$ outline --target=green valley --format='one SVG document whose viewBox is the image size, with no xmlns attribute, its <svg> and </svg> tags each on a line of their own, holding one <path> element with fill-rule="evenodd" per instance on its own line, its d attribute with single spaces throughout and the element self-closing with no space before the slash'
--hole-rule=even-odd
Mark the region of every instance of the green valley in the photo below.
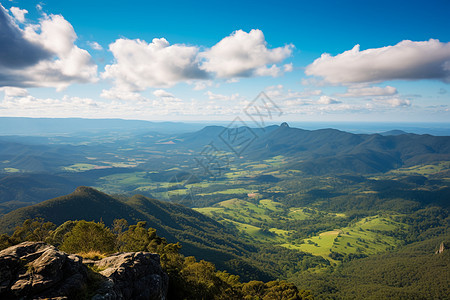
<svg viewBox="0 0 450 300">
<path fill-rule="evenodd" d="M 430 257 L 443 240 L 446 244 L 449 229 L 450 169 L 450 138 L 408 134 L 392 136 L 355 134 L 329 129 L 312 131 L 297 129 L 284 125 L 254 129 L 259 136 L 239 157 L 218 137 L 226 128 L 219 126 L 208 126 L 197 132 L 177 134 L 98 135 L 78 137 L 38 138 L 16 137 L 0 139 L 0 163 L 0 223 L 1 231 L 10 233 L 27 219 L 42 217 L 58 226 L 69 220 L 83 220 L 101 222 L 111 228 L 115 219 L 124 219 L 131 225 L 143 220 L 171 243 L 182 242 L 181 254 L 213 262 L 218 269 L 238 275 L 244 280 L 288 280 L 302 289 L 309 289 L 316 299 L 350 298 L 354 290 L 346 280 L 350 273 L 380 261 L 379 257 L 389 257 L 387 264 L 395 265 L 401 260 L 399 253 L 415 258 L 415 245 L 428 245 L 414 261 L 432 261 L 438 272 L 444 272 L 449 264 L 447 255 L 442 256 L 441 264 Z M 394 294 L 389 286 L 377 284 L 373 278 L 357 293 L 372 295 L 405 295 L 408 286 L 397 286 Z M 384 276 L 396 281 L 396 270 L 387 270 Z M 20 158 L 10 154 L 19 149 L 22 154 Z M 441 295 L 445 289 L 435 288 L 434 294 Z M 377 287 L 381 289 L 380 294 L 372 291 Z"/>
</svg>

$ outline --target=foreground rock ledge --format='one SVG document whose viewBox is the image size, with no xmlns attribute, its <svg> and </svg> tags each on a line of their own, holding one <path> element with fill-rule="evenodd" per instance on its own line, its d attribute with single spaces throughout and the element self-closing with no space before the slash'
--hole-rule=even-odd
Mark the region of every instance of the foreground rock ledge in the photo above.
<svg viewBox="0 0 450 300">
<path fill-rule="evenodd" d="M 56 249 L 55 247 L 42 242 L 25 242 L 0 251 L 0 299 L 80 299 L 85 298 L 87 286 L 93 282 L 89 282 L 88 270 L 81 257 L 65 253 Z M 168 284 L 168 276 L 161 269 L 158 255 L 144 252 L 118 253 L 93 263 L 100 271 L 100 280 L 92 298 L 96 300 L 103 299 L 117 300 L 122 299 L 166 299 Z"/>
</svg>

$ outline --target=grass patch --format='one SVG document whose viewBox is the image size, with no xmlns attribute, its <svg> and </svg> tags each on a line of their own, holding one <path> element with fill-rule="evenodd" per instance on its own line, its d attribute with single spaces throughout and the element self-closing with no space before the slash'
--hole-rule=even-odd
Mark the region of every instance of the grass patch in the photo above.
<svg viewBox="0 0 450 300">
<path fill-rule="evenodd" d="M 106 257 L 107 257 L 107 255 L 99 252 L 97 251 L 92 251 L 88 252 L 82 252 L 75 254 L 77 255 L 87 259 L 96 260 L 100 260 Z"/>
<path fill-rule="evenodd" d="M 402 168 L 388 172 L 394 174 L 415 175 L 423 175 L 423 176 L 435 174 L 443 171 L 446 170 L 450 169 L 450 162 L 448 161 L 444 161 L 446 162 L 441 162 L 437 164 L 418 165 L 406 168 Z"/>
<path fill-rule="evenodd" d="M 70 166 L 64 167 L 62 168 L 66 171 L 71 172 L 82 172 L 92 170 L 96 168 L 97 166 L 93 164 L 80 163 L 78 164 L 74 164 Z"/>
<path fill-rule="evenodd" d="M 400 241 L 389 235 L 390 232 L 399 229 L 404 229 L 405 225 L 394 221 L 388 217 L 383 217 L 378 215 L 365 218 L 348 227 L 325 232 L 307 239 L 304 239 L 302 244 L 298 245 L 285 243 L 282 246 L 292 249 L 297 249 L 314 255 L 321 256 L 333 262 L 335 262 L 329 256 L 330 252 L 335 252 L 343 254 L 362 254 L 369 255 L 384 252 L 390 248 L 400 245 Z"/>
</svg>

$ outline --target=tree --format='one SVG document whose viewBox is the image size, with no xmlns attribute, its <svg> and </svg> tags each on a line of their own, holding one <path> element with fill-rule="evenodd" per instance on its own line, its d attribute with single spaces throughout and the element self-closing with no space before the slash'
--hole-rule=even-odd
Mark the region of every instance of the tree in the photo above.
<svg viewBox="0 0 450 300">
<path fill-rule="evenodd" d="M 79 221 L 66 221 L 61 225 L 56 228 L 52 233 L 51 235 L 51 239 L 49 241 L 53 246 L 59 247 L 63 242 L 65 237 L 75 226 L 78 222 Z"/>
<path fill-rule="evenodd" d="M 104 223 L 90 222 L 82 220 L 83 221 L 78 221 L 71 231 L 66 235 L 60 248 L 63 251 L 71 253 L 79 253 L 83 252 L 86 253 L 94 251 L 102 253 L 111 253 L 115 251 L 115 236 L 109 229 L 105 227 Z"/>
<path fill-rule="evenodd" d="M 19 243 L 25 241 L 43 241 L 48 242 L 51 235 L 52 231 L 57 226 L 51 222 L 45 222 L 43 218 L 36 218 L 34 219 L 29 219 L 25 220 L 22 226 L 16 227 L 15 231 L 11 237 L 11 238 L 15 243 Z"/>
<path fill-rule="evenodd" d="M 0 237 L 0 251 L 14 245 L 14 241 L 12 241 L 11 237 L 10 237 L 6 234 L 1 234 Z"/>
<path fill-rule="evenodd" d="M 128 230 L 122 233 L 118 238 L 119 251 L 128 252 L 147 251 L 147 247 L 151 240 L 148 232 L 146 228 L 147 222 L 143 221 L 133 225 L 129 226 Z"/>
</svg>

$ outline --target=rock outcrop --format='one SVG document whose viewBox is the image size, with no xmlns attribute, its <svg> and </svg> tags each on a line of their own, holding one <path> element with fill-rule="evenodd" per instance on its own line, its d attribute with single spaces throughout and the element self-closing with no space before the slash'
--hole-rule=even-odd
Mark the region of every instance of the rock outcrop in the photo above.
<svg viewBox="0 0 450 300">
<path fill-rule="evenodd" d="M 144 299 L 166 299 L 169 278 L 160 265 L 159 255 L 145 252 L 118 253 L 95 262 L 89 262 L 91 269 L 97 269 L 100 275 L 96 276 L 97 282 L 92 282 L 89 272 L 93 272 L 84 264 L 81 257 L 74 255 L 70 255 L 56 249 L 55 247 L 42 242 L 25 242 L 0 251 L 0 299 L 81 299 L 86 298 L 88 294 L 93 295 L 92 299 L 98 300 L 103 299 L 113 300 Z"/>
<path fill-rule="evenodd" d="M 99 273 L 108 279 L 105 281 L 92 299 L 97 300 L 106 299 L 110 300 L 129 299 L 137 300 L 152 299 L 166 299 L 169 277 L 161 270 L 159 255 L 145 252 L 130 252 L 126 253 L 118 253 L 103 259 L 95 263 L 96 268 L 103 270 Z"/>
<path fill-rule="evenodd" d="M 64 297 L 70 295 L 76 295 L 87 282 L 87 269 L 82 263 L 82 259 L 78 256 L 67 254 L 58 250 L 53 246 L 40 242 L 25 242 L 0 251 L 0 299 L 32 299 Z"/>
<path fill-rule="evenodd" d="M 443 253 L 446 248 L 445 247 L 444 242 L 442 242 L 439 247 L 439 248 L 435 253 L 435 254 L 439 254 Z"/>
</svg>

